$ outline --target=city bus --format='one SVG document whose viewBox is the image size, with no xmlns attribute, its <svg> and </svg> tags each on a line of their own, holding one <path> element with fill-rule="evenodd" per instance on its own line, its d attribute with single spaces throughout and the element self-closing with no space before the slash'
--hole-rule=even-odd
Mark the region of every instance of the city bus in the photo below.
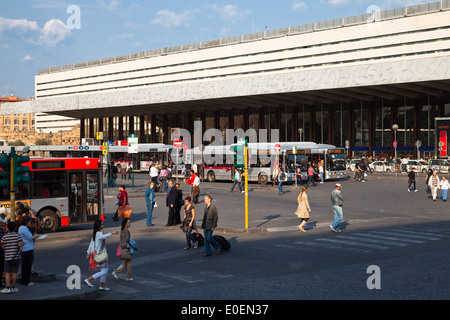
<svg viewBox="0 0 450 320">
<path fill-rule="evenodd" d="M 16 205 L 20 202 L 25 203 L 30 207 L 33 214 L 38 219 L 41 232 L 55 231 L 60 227 L 70 226 L 75 224 L 92 223 L 98 219 L 104 219 L 103 208 L 102 179 L 101 161 L 97 158 L 31 158 L 29 162 L 22 164 L 29 167 L 30 182 L 15 188 L 15 197 Z M 0 205 L 4 214 L 9 218 L 10 212 L 10 195 L 9 188 L 0 188 Z"/>
<path fill-rule="evenodd" d="M 122 167 L 126 167 L 128 163 L 133 162 L 133 167 L 135 172 L 148 172 L 151 164 L 155 163 L 159 165 L 168 164 L 170 151 L 174 148 L 173 145 L 168 145 L 153 143 L 142 143 L 138 144 L 138 154 L 132 154 L 128 153 L 128 146 L 123 143 L 119 145 L 114 144 L 108 147 L 107 156 L 103 155 L 102 145 L 30 145 L 30 155 L 48 158 L 82 157 L 99 158 L 103 159 L 103 168 L 106 169 L 108 160 L 118 167 L 119 171 Z M 0 146 L 0 152 L 9 152 L 11 146 Z"/>
<path fill-rule="evenodd" d="M 346 170 L 346 162 L 345 149 L 336 147 L 334 145 L 322 144 L 318 144 L 310 148 L 301 147 L 297 145 L 296 155 L 292 147 L 296 144 L 291 144 L 290 151 L 287 146 L 282 146 L 282 151 L 286 151 L 286 170 L 290 172 L 295 172 L 297 168 L 297 173 L 301 176 L 301 180 L 308 180 L 307 171 L 309 166 L 315 164 L 317 169 L 317 164 L 323 160 L 324 172 L 324 180 L 340 180 L 346 178 L 347 173 Z"/>
<path fill-rule="evenodd" d="M 296 178 L 296 171 L 299 171 L 303 180 L 307 179 L 307 170 L 309 165 L 316 164 L 323 159 L 324 163 L 324 180 L 339 179 L 337 180 L 346 178 L 345 155 L 345 149 L 325 144 L 317 144 L 313 142 L 279 142 L 277 143 L 248 143 L 249 162 L 248 181 L 263 184 L 273 181 L 277 173 L 277 168 L 280 166 L 285 173 L 285 182 L 294 182 Z M 202 152 L 198 147 L 188 150 L 186 157 L 188 163 L 193 160 L 196 164 L 201 164 L 203 158 L 205 179 L 210 182 L 218 180 L 232 180 L 234 173 L 234 148 L 237 144 L 230 145 L 206 146 Z M 279 151 L 275 152 L 277 144 L 279 147 Z"/>
</svg>

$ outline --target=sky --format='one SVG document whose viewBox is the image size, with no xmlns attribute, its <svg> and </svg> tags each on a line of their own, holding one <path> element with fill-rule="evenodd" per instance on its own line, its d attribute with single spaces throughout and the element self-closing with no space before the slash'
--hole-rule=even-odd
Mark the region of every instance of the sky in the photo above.
<svg viewBox="0 0 450 320">
<path fill-rule="evenodd" d="M 287 27 L 362 14 L 376 10 L 385 10 L 432 2 L 432 0 L 290 0 L 240 0 L 211 1 L 193 0 L 130 0 L 75 0 L 63 1 L 41 0 L 0 0 L 0 96 L 14 95 L 24 99 L 34 96 L 34 79 L 41 69 L 173 46 Z"/>
</svg>

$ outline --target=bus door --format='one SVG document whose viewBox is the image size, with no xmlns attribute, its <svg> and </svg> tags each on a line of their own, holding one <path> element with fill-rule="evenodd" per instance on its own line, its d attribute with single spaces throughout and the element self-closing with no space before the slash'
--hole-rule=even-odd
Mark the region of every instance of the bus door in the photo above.
<svg viewBox="0 0 450 320">
<path fill-rule="evenodd" d="M 69 172 L 69 217 L 72 222 L 80 222 L 93 221 L 99 218 L 100 214 L 99 202 L 100 186 L 100 177 L 98 171 L 86 172 Z"/>
</svg>

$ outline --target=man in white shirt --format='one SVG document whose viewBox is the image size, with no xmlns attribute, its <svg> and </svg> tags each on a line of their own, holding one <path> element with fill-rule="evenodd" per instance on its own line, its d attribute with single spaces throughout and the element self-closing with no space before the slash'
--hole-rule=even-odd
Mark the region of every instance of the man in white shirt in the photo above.
<svg viewBox="0 0 450 320">
<path fill-rule="evenodd" d="M 155 193 L 156 191 L 157 182 L 158 174 L 158 170 L 154 164 L 152 164 L 149 172 L 151 181 L 154 182 L 154 188 L 153 186 Z"/>
</svg>

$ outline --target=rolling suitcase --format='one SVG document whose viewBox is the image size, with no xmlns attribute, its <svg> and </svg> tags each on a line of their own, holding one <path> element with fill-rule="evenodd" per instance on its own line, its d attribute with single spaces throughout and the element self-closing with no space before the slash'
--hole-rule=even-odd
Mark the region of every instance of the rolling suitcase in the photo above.
<svg viewBox="0 0 450 320">
<path fill-rule="evenodd" d="M 192 234 L 198 243 L 199 246 L 202 247 L 204 246 L 204 238 L 201 234 L 194 232 Z"/>
<path fill-rule="evenodd" d="M 213 238 L 221 245 L 221 249 L 227 251 L 229 251 L 231 247 L 231 246 L 227 239 L 222 236 L 218 235 L 214 235 Z"/>
</svg>

